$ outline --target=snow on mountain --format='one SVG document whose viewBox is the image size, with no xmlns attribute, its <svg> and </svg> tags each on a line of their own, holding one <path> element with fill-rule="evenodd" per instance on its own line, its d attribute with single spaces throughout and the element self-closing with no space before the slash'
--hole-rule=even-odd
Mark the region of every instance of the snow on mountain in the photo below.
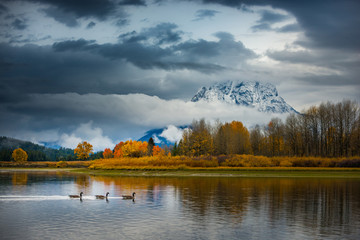
<svg viewBox="0 0 360 240">
<path fill-rule="evenodd" d="M 217 102 L 217 101 L 249 107 L 254 108 L 261 112 L 274 113 L 299 113 L 287 103 L 286 103 L 284 99 L 278 95 L 278 92 L 275 86 L 269 83 L 262 83 L 255 81 L 228 81 L 223 83 L 217 83 L 213 85 L 208 88 L 202 87 L 191 100 L 193 102 L 203 101 L 212 102 Z"/>
</svg>

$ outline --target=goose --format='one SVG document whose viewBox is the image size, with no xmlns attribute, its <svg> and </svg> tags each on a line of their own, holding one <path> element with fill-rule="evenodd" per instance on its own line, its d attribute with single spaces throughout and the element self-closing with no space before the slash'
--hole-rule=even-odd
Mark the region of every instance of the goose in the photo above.
<svg viewBox="0 0 360 240">
<path fill-rule="evenodd" d="M 78 198 L 82 199 L 83 192 L 79 192 L 81 193 L 78 195 L 69 195 L 70 198 Z"/>
<path fill-rule="evenodd" d="M 96 199 L 108 199 L 109 192 L 107 192 L 105 196 L 103 195 L 95 195 Z"/>
<path fill-rule="evenodd" d="M 135 199 L 135 194 L 137 193 L 133 192 L 132 195 L 122 195 L 122 198 L 125 199 Z"/>
</svg>

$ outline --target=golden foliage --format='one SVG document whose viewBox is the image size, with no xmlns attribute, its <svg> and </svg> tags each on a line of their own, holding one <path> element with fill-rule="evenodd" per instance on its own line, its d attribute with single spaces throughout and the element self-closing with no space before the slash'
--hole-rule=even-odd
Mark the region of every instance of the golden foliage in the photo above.
<svg viewBox="0 0 360 240">
<path fill-rule="evenodd" d="M 146 155 L 147 153 L 147 149 L 148 143 L 139 141 L 127 140 L 121 147 L 123 157 L 141 157 Z"/>
<path fill-rule="evenodd" d="M 28 154 L 23 149 L 19 148 L 17 149 L 15 149 L 12 154 L 12 159 L 13 157 L 14 161 L 19 162 L 23 162 L 27 161 L 28 157 Z"/>
<path fill-rule="evenodd" d="M 78 159 L 84 160 L 88 158 L 89 156 L 89 155 L 93 153 L 93 146 L 89 143 L 85 141 L 82 141 L 84 142 L 78 144 L 76 149 L 74 149 L 74 153 L 76 154 Z"/>
<path fill-rule="evenodd" d="M 156 170 L 198 168 L 217 168 L 222 169 L 226 168 L 230 169 L 243 168 L 254 168 L 270 167 L 274 168 L 279 167 L 294 167 L 298 168 L 315 167 L 319 168 L 340 167 L 353 167 L 360 166 L 360 158 L 331 158 L 309 157 L 271 157 L 248 155 L 225 155 L 217 157 L 207 156 L 192 157 L 186 156 L 146 156 L 138 158 L 134 158 L 126 157 L 122 158 L 100 159 L 92 162 L 89 168 L 92 169 L 105 169 L 148 170 Z M 353 165 L 346 163 L 351 161 Z"/>
</svg>

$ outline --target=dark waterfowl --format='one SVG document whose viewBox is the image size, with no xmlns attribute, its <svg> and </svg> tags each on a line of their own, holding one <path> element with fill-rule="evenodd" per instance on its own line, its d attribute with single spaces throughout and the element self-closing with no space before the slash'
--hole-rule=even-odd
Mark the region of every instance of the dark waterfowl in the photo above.
<svg viewBox="0 0 360 240">
<path fill-rule="evenodd" d="M 107 192 L 105 196 L 103 195 L 95 195 L 96 199 L 108 199 L 109 192 Z"/>
<path fill-rule="evenodd" d="M 69 195 L 70 198 L 80 198 L 81 200 L 83 193 L 84 192 L 80 192 L 80 194 L 78 195 Z"/>
<path fill-rule="evenodd" d="M 125 199 L 135 199 L 135 194 L 137 193 L 133 192 L 132 195 L 122 195 L 122 198 Z"/>
</svg>

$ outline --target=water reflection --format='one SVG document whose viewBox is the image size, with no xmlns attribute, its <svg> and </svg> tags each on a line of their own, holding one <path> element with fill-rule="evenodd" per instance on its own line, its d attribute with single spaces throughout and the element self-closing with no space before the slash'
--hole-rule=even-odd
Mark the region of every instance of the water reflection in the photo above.
<svg viewBox="0 0 360 240">
<path fill-rule="evenodd" d="M 360 195 L 359 180 L 355 179 L 274 178 L 222 178 L 214 177 L 210 178 L 188 177 L 179 178 L 143 177 L 116 177 L 75 175 L 63 172 L 59 173 L 49 172 L 42 173 L 12 172 L 0 173 L 0 196 L 22 192 L 23 195 L 46 193 L 58 195 L 77 194 L 82 191 L 86 194 L 81 205 L 88 211 L 99 212 L 105 202 L 109 209 L 107 220 L 119 222 L 126 221 L 134 221 L 138 224 L 130 227 L 131 231 L 137 231 L 137 237 L 145 239 L 158 238 L 167 238 L 164 229 L 172 232 L 171 239 L 194 238 L 195 233 L 199 239 L 209 239 L 209 233 L 214 239 L 225 238 L 239 238 L 256 239 L 260 238 L 293 239 L 313 238 L 324 239 L 335 239 L 340 236 L 344 239 L 355 239 L 360 233 Z M 103 194 L 110 191 L 109 201 L 93 201 L 101 208 L 91 208 L 87 201 L 95 200 L 94 194 Z M 136 191 L 136 201 L 126 201 L 118 202 L 122 194 L 129 194 Z M 20 185 L 30 186 L 25 190 L 11 189 L 6 193 L 10 186 Z M 149 225 L 157 231 L 156 235 L 139 234 L 146 230 L 149 231 Z M 130 204 L 134 205 L 141 214 L 131 212 Z M 126 231 L 121 226 L 111 231 Z"/>
</svg>

